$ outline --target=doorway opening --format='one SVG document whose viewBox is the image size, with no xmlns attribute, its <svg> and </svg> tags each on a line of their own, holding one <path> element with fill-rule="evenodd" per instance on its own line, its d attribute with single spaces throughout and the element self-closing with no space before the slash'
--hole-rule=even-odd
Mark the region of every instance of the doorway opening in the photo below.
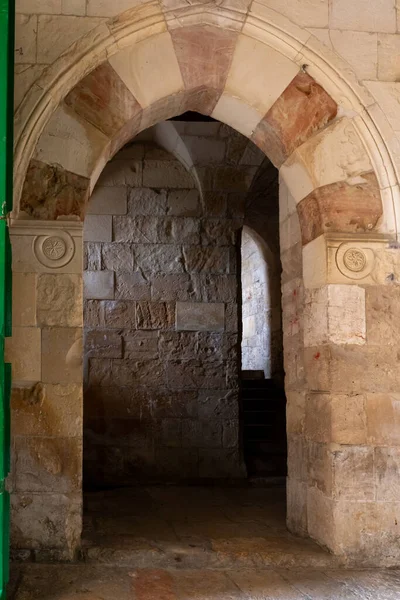
<svg viewBox="0 0 400 600">
<path fill-rule="evenodd" d="M 242 549 L 259 537 L 264 550 L 277 535 L 287 545 L 285 492 L 286 446 L 283 384 L 277 172 L 254 144 L 225 125 L 210 119 L 195 120 L 192 116 L 155 125 L 123 148 L 105 168 L 91 197 L 84 227 L 85 264 L 84 339 L 84 508 L 83 552 L 87 560 L 103 557 L 112 562 L 116 555 L 131 565 L 139 558 L 154 567 L 154 549 L 162 566 L 201 560 L 211 567 L 227 549 L 231 566 L 244 562 Z M 325 555 L 312 541 L 304 544 L 294 537 L 288 561 L 305 551 L 309 557 Z M 255 342 L 251 338 L 250 318 L 264 324 Z M 266 240 L 262 256 L 252 253 L 255 239 Z M 255 413 L 258 420 L 251 436 L 247 435 Z"/>
</svg>

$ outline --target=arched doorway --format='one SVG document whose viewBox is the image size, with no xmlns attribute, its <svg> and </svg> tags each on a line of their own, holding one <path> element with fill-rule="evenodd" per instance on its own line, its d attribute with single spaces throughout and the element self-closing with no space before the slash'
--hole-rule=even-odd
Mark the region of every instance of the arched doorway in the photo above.
<svg viewBox="0 0 400 600">
<path fill-rule="evenodd" d="M 107 160 L 138 132 L 159 121 L 192 109 L 222 120 L 253 140 L 279 168 L 282 179 L 280 207 L 284 217 L 281 238 L 286 236 L 285 251 L 281 254 L 283 274 L 284 342 L 289 444 L 288 523 L 291 529 L 314 538 L 337 554 L 360 557 L 367 551 L 378 561 L 385 558 L 388 546 L 392 560 L 397 556 L 396 536 L 392 531 L 397 509 L 386 481 L 378 478 L 373 464 L 379 460 L 385 474 L 397 446 L 392 432 L 376 450 L 375 441 L 383 442 L 379 421 L 372 432 L 365 426 L 367 414 L 373 419 L 377 403 L 388 403 L 388 394 L 397 392 L 397 358 L 375 335 L 371 319 L 382 313 L 373 306 L 374 288 L 385 291 L 391 285 L 394 259 L 390 242 L 396 231 L 392 186 L 396 180 L 389 156 L 376 150 L 381 141 L 363 104 L 363 92 L 355 82 L 346 83 L 322 55 L 306 44 L 310 35 L 282 18 L 277 26 L 264 12 L 248 15 L 227 9 L 183 9 L 179 20 L 167 11 L 167 22 L 159 8 L 138 8 L 99 27 L 96 35 L 90 34 L 72 54 L 57 61 L 44 75 L 41 84 L 28 94 L 18 116 L 21 127 L 17 148 L 16 192 L 19 203 L 13 233 L 15 265 L 24 290 L 36 288 L 36 274 L 49 271 L 57 289 L 66 275 L 78 275 L 81 225 L 87 198 Z M 9 351 L 17 366 L 13 381 L 37 381 L 58 398 L 72 382 L 78 421 L 81 409 L 80 380 L 75 370 L 82 357 L 79 342 L 82 328 L 71 311 L 65 317 L 42 315 L 39 320 L 19 322 Z M 79 541 L 79 482 L 59 513 L 61 530 L 69 522 L 58 542 L 60 552 L 72 552 Z M 54 491 L 44 487 L 42 497 L 34 495 L 44 511 L 54 506 Z M 14 495 L 15 511 L 30 521 L 20 494 Z M 200 45 L 203 60 L 199 69 L 191 68 L 195 55 L 198 60 L 199 35 L 208 42 Z M 293 235 L 295 218 L 300 220 L 301 241 Z M 70 290 L 75 304 L 79 303 L 79 283 Z M 27 364 L 25 358 L 40 346 L 42 353 Z M 385 530 L 386 550 L 381 546 L 381 530 Z M 383 378 L 381 364 L 389 365 Z"/>
</svg>

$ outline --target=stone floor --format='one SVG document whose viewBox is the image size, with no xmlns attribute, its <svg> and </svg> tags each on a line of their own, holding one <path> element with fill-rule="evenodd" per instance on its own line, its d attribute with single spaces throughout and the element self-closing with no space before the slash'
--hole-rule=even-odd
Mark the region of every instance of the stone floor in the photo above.
<svg viewBox="0 0 400 600">
<path fill-rule="evenodd" d="M 329 570 L 319 571 L 307 569 L 298 570 L 256 569 L 221 570 L 155 569 L 130 569 L 112 566 L 76 565 L 46 565 L 30 564 L 14 570 L 9 600 L 400 600 L 400 570 L 374 571 Z"/>
<path fill-rule="evenodd" d="M 336 559 L 313 542 L 290 534 L 286 529 L 285 516 L 285 487 L 200 487 L 154 486 L 143 488 L 128 489 L 87 494 L 83 539 L 83 556 L 86 563 L 99 563 L 142 568 L 176 568 L 227 569 L 241 568 L 290 567 L 333 568 L 339 565 Z"/>
<path fill-rule="evenodd" d="M 285 526 L 284 488 L 241 487 L 228 488 L 208 487 L 149 487 L 86 494 L 86 510 L 81 563 L 75 564 L 13 564 L 8 600 L 305 600 L 400 600 L 400 570 L 359 570 L 341 569 L 338 560 L 309 540 L 300 539 L 288 533 Z"/>
</svg>

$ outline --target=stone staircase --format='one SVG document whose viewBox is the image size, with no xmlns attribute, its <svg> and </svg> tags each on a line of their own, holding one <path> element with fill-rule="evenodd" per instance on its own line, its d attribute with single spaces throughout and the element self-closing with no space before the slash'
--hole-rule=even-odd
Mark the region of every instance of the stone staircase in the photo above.
<svg viewBox="0 0 400 600">
<path fill-rule="evenodd" d="M 242 392 L 241 396 L 242 424 L 244 455 L 249 477 L 282 477 L 286 476 L 287 447 L 286 442 L 286 400 L 284 390 L 271 379 L 264 379 L 263 372 L 255 371 L 242 371 Z"/>
</svg>

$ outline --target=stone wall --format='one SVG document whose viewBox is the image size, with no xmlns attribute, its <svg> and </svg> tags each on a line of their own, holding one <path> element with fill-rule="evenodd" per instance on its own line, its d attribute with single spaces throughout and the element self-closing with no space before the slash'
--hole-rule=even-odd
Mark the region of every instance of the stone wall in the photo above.
<svg viewBox="0 0 400 600">
<path fill-rule="evenodd" d="M 84 321 L 85 415 L 84 427 L 85 447 L 84 456 L 85 480 L 88 485 L 127 484 L 139 479 L 188 479 L 244 476 L 244 469 L 240 449 L 239 420 L 239 397 L 240 345 L 238 324 L 240 317 L 238 257 L 246 196 L 260 153 L 249 152 L 241 159 L 249 141 L 217 123 L 177 123 L 178 128 L 186 127 L 185 142 L 192 149 L 197 172 L 202 178 L 202 195 L 195 186 L 195 179 L 172 155 L 148 142 L 149 131 L 139 141 L 125 148 L 107 165 L 93 193 L 84 225 L 85 255 L 84 269 L 85 311 Z M 234 167 L 242 159 L 242 166 Z"/>
</svg>

